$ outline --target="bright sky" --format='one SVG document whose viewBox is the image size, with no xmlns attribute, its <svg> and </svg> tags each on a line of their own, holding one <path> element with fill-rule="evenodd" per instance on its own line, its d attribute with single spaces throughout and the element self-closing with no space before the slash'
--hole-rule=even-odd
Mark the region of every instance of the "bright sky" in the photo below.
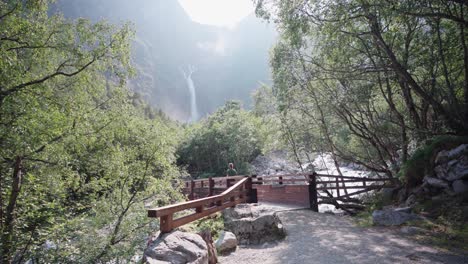
<svg viewBox="0 0 468 264">
<path fill-rule="evenodd" d="M 227 27 L 233 27 L 242 19 L 254 11 L 254 6 L 252 0 L 179 0 L 179 2 L 190 16 L 193 21 L 204 24 Z"/>
</svg>

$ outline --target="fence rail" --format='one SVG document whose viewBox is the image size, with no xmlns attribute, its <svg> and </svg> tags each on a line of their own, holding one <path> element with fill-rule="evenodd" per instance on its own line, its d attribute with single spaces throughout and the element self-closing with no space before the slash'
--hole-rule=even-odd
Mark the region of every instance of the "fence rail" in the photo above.
<svg viewBox="0 0 468 264">
<path fill-rule="evenodd" d="M 243 178 L 220 194 L 195 200 L 148 210 L 148 217 L 160 217 L 160 229 L 162 233 L 169 232 L 175 228 L 217 212 L 229 207 L 232 207 L 240 203 L 250 202 L 249 198 L 252 196 L 252 179 L 249 177 L 243 177 Z M 175 219 L 174 214 L 192 209 L 192 213 Z"/>
<path fill-rule="evenodd" d="M 308 185 L 309 204 L 311 209 L 318 212 L 319 197 L 318 193 L 319 191 L 327 193 L 328 197 L 321 197 L 321 203 L 325 203 L 331 199 L 336 205 L 338 201 L 349 201 L 354 200 L 353 196 L 373 190 L 380 189 L 394 184 L 396 179 L 390 178 L 370 178 L 310 173 L 303 173 L 301 174 L 267 175 L 263 176 L 237 176 L 212 178 L 193 180 L 185 182 L 184 193 L 188 195 L 190 201 L 148 210 L 148 217 L 160 217 L 160 229 L 162 233 L 169 232 L 175 228 L 193 221 L 200 219 L 229 207 L 232 207 L 240 203 L 251 202 L 257 202 L 257 185 L 275 185 L 279 186 L 292 185 Z M 189 214 L 176 218 L 174 215 L 189 210 Z M 330 191 L 336 191 L 336 195 L 330 195 Z M 358 191 L 347 192 L 352 189 Z M 346 186 L 346 183 L 353 185 Z"/>
</svg>

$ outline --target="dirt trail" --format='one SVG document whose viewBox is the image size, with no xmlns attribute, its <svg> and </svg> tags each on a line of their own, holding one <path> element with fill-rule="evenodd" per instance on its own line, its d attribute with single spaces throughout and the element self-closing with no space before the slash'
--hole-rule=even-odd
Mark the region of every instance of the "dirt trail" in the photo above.
<svg viewBox="0 0 468 264">
<path fill-rule="evenodd" d="M 421 245 L 399 234 L 398 230 L 383 227 L 361 228 L 352 223 L 348 217 L 317 213 L 307 210 L 297 210 L 277 213 L 282 221 L 287 233 L 286 239 L 275 244 L 247 247 L 241 247 L 235 252 L 225 257 L 220 257 L 220 264 L 242 264 L 246 263 L 261 264 L 275 264 L 328 263 L 332 264 L 347 263 L 468 263 L 468 254 L 460 255 L 449 253 L 427 246 Z"/>
</svg>

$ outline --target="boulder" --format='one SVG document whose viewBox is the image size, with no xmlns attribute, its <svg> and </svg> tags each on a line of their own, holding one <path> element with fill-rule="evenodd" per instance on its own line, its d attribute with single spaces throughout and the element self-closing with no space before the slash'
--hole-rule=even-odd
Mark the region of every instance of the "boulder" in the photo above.
<svg viewBox="0 0 468 264">
<path fill-rule="evenodd" d="M 437 178 L 426 176 L 425 176 L 423 180 L 423 182 L 424 182 L 431 186 L 438 188 L 449 188 L 449 183 L 443 180 Z"/>
<path fill-rule="evenodd" d="M 285 237 L 285 232 L 282 224 L 279 218 L 270 211 L 260 210 L 255 206 L 250 204 L 246 204 L 244 205 L 239 205 L 234 208 L 229 208 L 224 210 L 223 213 L 225 224 L 225 229 L 233 233 L 238 238 L 238 243 L 243 245 L 256 244 L 261 244 L 267 242 L 272 242 L 281 239 Z"/>
<path fill-rule="evenodd" d="M 144 252 L 144 263 L 152 264 L 159 263 L 171 263 L 176 264 L 180 263 L 201 264 L 208 264 L 208 248 L 206 243 L 200 235 L 178 231 L 173 231 L 169 233 L 161 234 L 153 241 L 147 247 Z"/>
<path fill-rule="evenodd" d="M 468 193 L 468 180 L 457 180 L 452 183 L 452 185 L 453 191 L 458 194 L 467 193 Z"/>
<path fill-rule="evenodd" d="M 410 207 L 415 205 L 418 201 L 418 199 L 416 195 L 415 194 L 411 194 L 407 199 L 405 202 L 405 206 Z"/>
<path fill-rule="evenodd" d="M 238 243 L 236 236 L 231 232 L 226 231 L 222 231 L 219 238 L 218 239 L 215 244 L 217 251 L 221 254 L 227 254 L 236 250 Z"/>
<path fill-rule="evenodd" d="M 381 210 L 377 210 L 372 213 L 373 221 L 374 225 L 390 226 L 399 225 L 410 221 L 422 219 L 416 215 L 411 213 L 411 208 L 407 207 L 406 208 L 388 209 Z"/>
<path fill-rule="evenodd" d="M 463 144 L 451 150 L 440 151 L 436 157 L 435 162 L 437 166 L 434 169 L 435 173 L 439 179 L 442 179 L 448 181 L 454 181 L 462 179 L 468 179 L 468 144 Z"/>
</svg>

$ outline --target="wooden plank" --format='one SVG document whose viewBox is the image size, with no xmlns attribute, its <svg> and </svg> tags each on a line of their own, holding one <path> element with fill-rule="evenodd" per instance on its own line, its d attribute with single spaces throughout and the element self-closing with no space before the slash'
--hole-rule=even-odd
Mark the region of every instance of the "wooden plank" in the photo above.
<svg viewBox="0 0 468 264">
<path fill-rule="evenodd" d="M 321 187 L 317 187 L 317 190 L 330 190 L 343 189 L 341 190 L 347 189 L 345 190 L 354 189 L 359 189 L 372 188 L 374 189 L 383 188 L 381 187 L 385 185 L 373 185 L 369 186 L 341 186 L 337 187 L 333 186 Z"/>
<path fill-rule="evenodd" d="M 368 187 L 364 190 L 358 191 L 351 193 L 350 193 L 346 195 L 343 195 L 339 198 L 344 198 L 359 194 L 371 191 L 372 190 L 381 189 L 379 188 L 391 187 L 389 186 L 377 186 L 375 187 Z"/>
<path fill-rule="evenodd" d="M 174 220 L 171 227 L 175 228 L 202 218 L 214 213 L 215 213 L 229 207 L 232 207 L 238 204 L 243 203 L 246 201 L 246 197 L 241 199 L 236 199 L 235 201 L 231 201 L 227 203 L 223 203 L 222 205 L 214 207 L 207 209 L 200 213 L 197 213 L 185 216 Z"/>
<path fill-rule="evenodd" d="M 194 208 L 198 206 L 216 202 L 221 199 L 230 192 L 234 190 L 245 183 L 249 178 L 245 178 L 234 185 L 220 194 L 210 197 L 203 198 L 191 201 L 179 203 L 174 205 L 170 205 L 163 207 L 148 210 L 148 217 L 159 217 L 177 212 L 188 209 Z"/>
<path fill-rule="evenodd" d="M 347 179 L 348 180 L 340 181 L 341 182 L 349 183 L 360 182 L 364 182 L 362 181 L 369 182 L 378 182 L 391 181 L 393 180 L 387 179 L 364 179 L 366 180 L 361 179 L 357 179 L 353 180 Z M 319 180 L 318 179 L 317 184 L 325 184 L 336 183 L 336 180 L 326 181 Z M 337 178 L 338 180 L 338 177 Z"/>
</svg>

